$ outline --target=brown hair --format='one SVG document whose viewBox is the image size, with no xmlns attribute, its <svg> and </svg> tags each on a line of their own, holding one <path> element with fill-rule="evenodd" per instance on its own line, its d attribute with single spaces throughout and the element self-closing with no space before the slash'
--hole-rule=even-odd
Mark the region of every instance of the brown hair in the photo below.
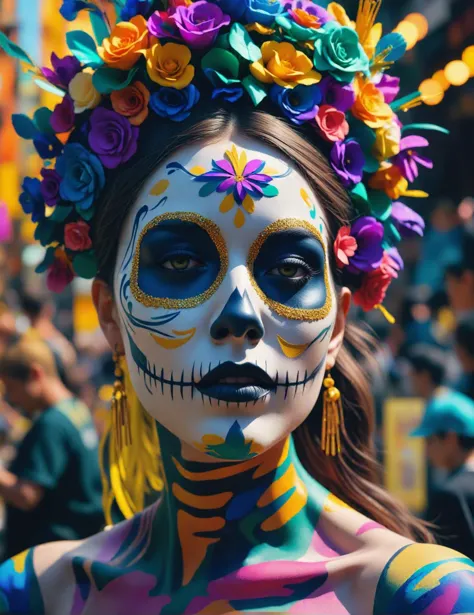
<svg viewBox="0 0 474 615">
<path fill-rule="evenodd" d="M 138 158 L 134 165 L 120 171 L 109 184 L 109 189 L 98 207 L 94 241 L 99 263 L 99 276 L 110 283 L 113 277 L 117 242 L 110 239 L 118 237 L 124 220 L 148 177 L 169 155 L 181 147 L 197 143 L 216 141 L 233 128 L 246 135 L 265 142 L 296 164 L 314 190 L 326 212 L 330 236 L 333 240 L 338 229 L 350 221 L 350 205 L 347 193 L 331 170 L 323 154 L 311 144 L 311 128 L 295 128 L 268 113 L 241 108 L 228 111 L 223 109 L 208 117 L 195 117 L 181 126 L 181 130 L 161 124 L 156 131 L 150 128 L 144 131 L 149 142 L 141 147 L 145 154 Z M 416 519 L 405 507 L 382 488 L 373 444 L 374 424 L 374 408 L 368 380 L 361 366 L 362 359 L 369 360 L 373 349 L 371 337 L 353 324 L 349 324 L 346 330 L 344 347 L 341 351 L 333 375 L 343 398 L 345 426 L 342 432 L 343 453 L 337 458 L 328 457 L 321 451 L 319 439 L 322 412 L 321 395 L 309 417 L 293 434 L 300 459 L 311 475 L 333 493 L 358 510 L 392 530 L 412 539 L 433 542 L 432 536 L 422 521 Z M 331 268 L 336 275 L 336 268 L 333 261 Z"/>
<path fill-rule="evenodd" d="M 5 352 L 0 360 L 0 376 L 5 376 L 25 382 L 29 380 L 31 374 L 31 370 L 34 365 L 38 365 L 48 377 L 59 377 L 53 353 L 46 344 L 34 335 L 26 334 L 23 338 L 11 345 Z"/>
</svg>

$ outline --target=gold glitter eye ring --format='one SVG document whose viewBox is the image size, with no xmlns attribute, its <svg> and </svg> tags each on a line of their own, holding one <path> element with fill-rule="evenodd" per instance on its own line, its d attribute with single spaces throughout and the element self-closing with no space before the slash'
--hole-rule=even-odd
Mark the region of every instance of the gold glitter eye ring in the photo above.
<svg viewBox="0 0 474 615">
<path fill-rule="evenodd" d="M 205 302 L 215 293 L 222 282 L 227 272 L 229 262 L 228 257 L 227 247 L 219 227 L 212 221 L 198 214 L 187 212 L 168 212 L 157 217 L 150 221 L 141 231 L 138 238 L 132 263 L 130 282 L 130 288 L 133 296 L 138 302 L 147 307 L 170 309 L 185 309 L 197 307 Z M 193 223 L 205 230 L 213 242 L 220 257 L 220 269 L 216 278 L 210 287 L 202 293 L 196 296 L 184 299 L 172 299 L 164 297 L 154 297 L 142 291 L 138 284 L 141 246 L 143 239 L 149 230 L 168 220 L 176 220 Z"/>
<path fill-rule="evenodd" d="M 328 257 L 327 252 L 322 234 L 318 229 L 308 222 L 300 219 L 289 218 L 276 221 L 264 229 L 253 243 L 249 251 L 247 262 L 247 266 L 251 283 L 256 292 L 263 302 L 278 315 L 292 320 L 309 321 L 316 321 L 321 320 L 327 317 L 331 310 L 333 301 L 329 276 L 328 261 Z M 255 261 L 262 247 L 267 239 L 272 235 L 278 232 L 292 229 L 301 228 L 309 231 L 321 244 L 323 248 L 325 257 L 324 268 L 324 280 L 326 291 L 326 301 L 324 307 L 313 309 L 308 309 L 296 308 L 285 305 L 270 298 L 264 293 L 257 283 L 255 279 L 253 271 Z"/>
</svg>

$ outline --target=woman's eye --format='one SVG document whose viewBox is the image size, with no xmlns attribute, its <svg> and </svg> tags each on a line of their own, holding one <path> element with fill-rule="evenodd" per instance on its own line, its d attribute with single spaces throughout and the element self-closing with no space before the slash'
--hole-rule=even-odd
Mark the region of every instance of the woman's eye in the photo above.
<svg viewBox="0 0 474 615">
<path fill-rule="evenodd" d="M 201 265 L 197 260 L 185 255 L 174 257 L 162 262 L 161 266 L 165 269 L 177 271 L 186 271 L 197 268 Z"/>
<path fill-rule="evenodd" d="M 301 279 L 307 277 L 309 273 L 307 269 L 300 265 L 288 263 L 289 264 L 283 264 L 269 271 L 269 274 L 279 276 L 290 279 Z"/>
</svg>

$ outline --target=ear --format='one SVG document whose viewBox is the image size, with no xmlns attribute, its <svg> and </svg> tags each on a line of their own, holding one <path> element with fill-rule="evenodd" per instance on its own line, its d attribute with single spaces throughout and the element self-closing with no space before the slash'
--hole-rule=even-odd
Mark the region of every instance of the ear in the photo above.
<svg viewBox="0 0 474 615">
<path fill-rule="evenodd" d="M 340 291 L 336 321 L 331 340 L 329 344 L 326 362 L 326 369 L 329 371 L 334 368 L 338 355 L 343 343 L 347 317 L 351 303 L 351 291 L 345 287 Z"/>
<path fill-rule="evenodd" d="M 98 316 L 101 328 L 112 350 L 116 350 L 120 352 L 124 352 L 124 346 L 120 329 L 118 313 L 112 291 L 107 283 L 99 279 L 95 279 L 92 286 L 92 297 Z"/>
</svg>

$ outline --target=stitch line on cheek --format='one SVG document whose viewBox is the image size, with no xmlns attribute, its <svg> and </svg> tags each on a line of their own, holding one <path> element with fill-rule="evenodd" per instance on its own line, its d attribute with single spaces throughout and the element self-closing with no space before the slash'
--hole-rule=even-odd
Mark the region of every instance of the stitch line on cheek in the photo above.
<svg viewBox="0 0 474 615">
<path fill-rule="evenodd" d="M 198 307 L 210 298 L 217 290 L 221 284 L 227 272 L 229 262 L 227 248 L 225 241 L 218 226 L 210 220 L 198 214 L 190 212 L 170 212 L 161 215 L 150 221 L 141 231 L 138 238 L 132 263 L 130 278 L 130 286 L 132 294 L 136 301 L 147 307 L 170 309 L 186 309 Z M 195 223 L 207 232 L 209 236 L 214 243 L 220 258 L 220 269 L 215 280 L 207 290 L 196 296 L 184 299 L 172 299 L 164 297 L 155 297 L 146 293 L 139 287 L 140 251 L 143 239 L 149 230 L 168 220 L 175 220 Z"/>
<path fill-rule="evenodd" d="M 247 266 L 251 284 L 258 295 L 264 303 L 278 315 L 291 320 L 314 321 L 321 320 L 327 317 L 331 311 L 333 302 L 329 277 L 328 260 L 327 252 L 323 237 L 320 231 L 307 221 L 293 218 L 278 220 L 270 225 L 259 235 L 250 248 L 247 261 Z M 254 263 L 262 247 L 267 239 L 272 235 L 280 231 L 290 230 L 297 228 L 302 228 L 307 230 L 317 238 L 323 248 L 325 257 L 324 268 L 324 280 L 326 291 L 326 301 L 323 307 L 315 309 L 294 308 L 283 304 L 269 298 L 258 285 L 253 273 Z"/>
</svg>

